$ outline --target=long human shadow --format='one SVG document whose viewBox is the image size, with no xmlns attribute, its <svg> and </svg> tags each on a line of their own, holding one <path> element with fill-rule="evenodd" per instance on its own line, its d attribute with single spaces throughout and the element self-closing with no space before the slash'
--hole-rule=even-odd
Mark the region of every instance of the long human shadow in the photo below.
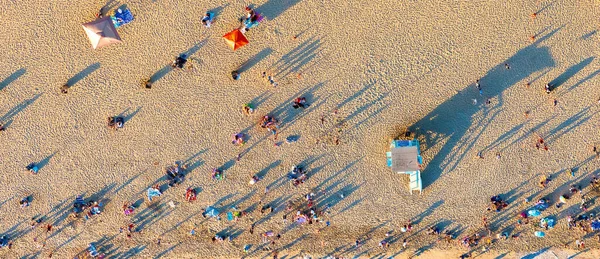
<svg viewBox="0 0 600 259">
<path fill-rule="evenodd" d="M 268 1 L 262 5 L 256 8 L 257 12 L 258 12 L 270 20 L 274 19 L 280 15 L 288 9 L 300 2 L 300 0 L 270 0 Z"/>
<path fill-rule="evenodd" d="M 40 170 L 47 165 L 50 161 L 57 153 L 57 151 L 55 151 L 55 152 L 43 159 L 37 163 L 38 169 L 39 170 Z"/>
<path fill-rule="evenodd" d="M 547 141 L 553 141 L 557 139 L 561 136 L 569 132 L 575 128 L 586 122 L 599 112 L 597 111 L 590 113 L 591 105 L 582 110 L 567 119 L 554 128 L 555 129 L 550 130 L 546 138 Z"/>
<path fill-rule="evenodd" d="M 203 154 L 209 150 L 207 149 L 203 149 L 188 158 L 184 161 L 181 163 L 186 166 L 185 174 L 187 175 L 189 173 L 204 164 L 204 160 L 203 160 L 197 157 Z"/>
<path fill-rule="evenodd" d="M 325 82 L 321 82 L 310 87 L 306 87 L 302 89 L 296 93 L 292 95 L 269 113 L 271 115 L 276 117 L 279 121 L 280 130 L 283 130 L 311 112 L 323 104 L 328 98 L 320 98 L 319 96 L 315 96 L 314 93 L 323 87 L 327 82 L 326 80 Z M 293 100 L 298 97 L 305 97 L 309 103 L 309 107 L 304 110 L 298 110 L 293 108 L 291 104 Z"/>
<path fill-rule="evenodd" d="M 100 205 L 102 212 L 107 206 L 107 205 L 111 200 L 109 196 L 110 191 L 116 187 L 116 183 L 112 183 L 105 186 L 102 189 L 95 193 L 85 200 L 86 203 L 92 201 L 97 201 Z M 58 214 L 54 217 L 48 219 L 53 219 L 52 225 L 57 226 L 66 220 L 70 214 L 70 210 L 66 210 L 70 207 L 67 206 Z M 63 232 L 66 228 L 71 227 L 75 223 L 72 221 L 67 224 L 63 224 L 62 226 L 47 237 L 49 239 Z"/>
<path fill-rule="evenodd" d="M 11 200 L 15 198 L 15 196 L 10 196 L 12 197 L 7 198 L 3 201 L 0 202 L 0 208 L 5 204 Z"/>
<path fill-rule="evenodd" d="M 305 41 L 300 44 L 295 48 L 286 54 L 281 57 L 273 66 L 275 71 L 277 71 L 275 75 L 277 79 L 278 78 L 282 78 L 292 73 L 298 73 L 300 69 L 313 60 L 319 53 L 319 49 L 321 45 L 321 39 L 312 37 Z"/>
<path fill-rule="evenodd" d="M 432 214 L 437 208 L 444 204 L 445 201 L 443 200 L 438 200 L 430 206 L 430 207 L 411 219 L 411 223 L 416 224 L 418 224 L 424 219 L 428 216 Z"/>
<path fill-rule="evenodd" d="M 170 72 L 173 71 L 173 67 L 169 64 L 167 65 L 166 65 L 158 71 L 153 74 L 149 79 L 149 83 L 154 83 L 159 80 L 165 76 Z M 205 39 L 194 45 L 187 50 L 179 54 L 181 55 L 185 55 L 188 59 L 200 49 L 207 41 L 207 39 Z"/>
<path fill-rule="evenodd" d="M 74 85 L 81 80 L 89 75 L 93 72 L 100 68 L 100 64 L 99 62 L 89 65 L 89 66 L 78 73 L 69 79 L 68 79 L 66 84 L 70 87 Z"/>
<path fill-rule="evenodd" d="M 114 189 L 113 192 L 115 194 L 116 194 L 130 184 L 136 179 L 140 176 L 148 171 L 148 169 L 144 169 L 144 170 L 130 178 L 119 186 Z"/>
<path fill-rule="evenodd" d="M 554 89 L 560 86 L 588 65 L 594 60 L 594 57 L 590 57 L 586 59 L 585 59 L 577 64 L 574 65 L 570 67 L 564 72 L 557 77 L 549 83 L 552 89 Z"/>
<path fill-rule="evenodd" d="M 364 85 L 364 87 L 357 91 L 352 95 L 348 97 L 341 102 L 336 106 L 336 109 L 339 109 L 343 107 L 347 104 L 357 99 L 357 98 L 365 93 L 371 89 L 375 84 L 374 80 Z"/>
<path fill-rule="evenodd" d="M 135 111 L 131 112 L 129 112 L 130 108 L 125 109 L 125 110 L 118 115 L 118 117 L 123 117 L 125 123 L 126 122 L 128 121 L 132 118 L 140 111 L 142 107 L 140 106 L 138 106 Z"/>
<path fill-rule="evenodd" d="M 552 247 L 545 247 L 535 252 L 528 254 L 525 256 L 521 257 L 521 259 L 532 259 L 536 258 L 541 255 L 545 253 L 545 252 L 551 248 Z"/>
<path fill-rule="evenodd" d="M 325 179 L 320 183 L 313 188 L 316 191 L 318 191 L 325 188 L 325 186 L 330 185 L 329 182 L 333 182 L 332 181 L 337 178 L 342 178 L 346 176 L 351 174 L 357 170 L 354 166 L 364 159 L 364 156 L 361 157 L 351 162 L 346 165 L 341 169 Z M 322 155 L 313 160 L 315 161 L 323 157 L 323 155 Z M 311 176 L 315 174 L 311 172 Z M 329 164 L 325 164 L 323 167 L 327 165 Z"/>
<path fill-rule="evenodd" d="M 554 0 L 553 2 L 551 2 L 547 4 L 537 11 L 536 14 L 540 14 L 541 13 L 554 4 Z"/>
<path fill-rule="evenodd" d="M 255 175 L 260 178 L 264 178 L 268 172 L 275 168 L 281 164 L 281 160 L 277 160 L 275 161 L 260 171 Z"/>
<path fill-rule="evenodd" d="M 421 119 L 410 126 L 409 130 L 423 136 L 423 144 L 427 147 L 432 147 L 438 142 L 445 141 L 438 153 L 433 156 L 432 160 L 427 163 L 422 175 L 424 189 L 443 174 L 454 170 L 470 150 L 490 123 L 502 110 L 503 100 L 503 91 L 535 73 L 556 65 L 547 46 L 541 46 L 542 42 L 556 33 L 560 28 L 550 32 L 532 44 L 520 50 L 512 56 L 489 70 L 480 80 L 486 98 L 497 98 L 497 104 L 489 108 L 473 107 L 471 100 L 480 97 L 476 90 L 465 89 L 444 102 Z M 504 65 L 509 63 L 512 69 L 507 70 Z"/>
<path fill-rule="evenodd" d="M 252 57 L 247 60 L 246 62 L 239 66 L 236 70 L 241 73 L 246 71 L 250 69 L 251 68 L 270 55 L 273 51 L 271 48 L 267 47 L 256 54 Z"/>
<path fill-rule="evenodd" d="M 2 90 L 7 86 L 16 80 L 26 72 L 26 69 L 22 68 L 16 71 L 1 82 L 0 83 L 0 90 Z"/>
<path fill-rule="evenodd" d="M 319 107 L 328 99 L 326 98 L 313 97 L 313 93 L 322 87 L 327 82 L 321 82 L 311 87 L 307 87 L 302 89 L 268 113 L 267 114 L 275 117 L 279 122 L 279 132 L 283 131 L 293 124 Z M 311 103 L 309 107 L 302 111 L 294 111 L 291 105 L 294 99 L 301 96 L 308 96 Z M 268 135 L 265 135 L 255 141 L 239 153 L 240 156 L 244 156 L 259 144 L 268 139 Z M 221 167 L 224 170 L 228 169 L 236 163 L 233 159 L 228 161 L 225 165 Z M 257 124 L 253 124 L 239 132 L 246 133 Z"/>
<path fill-rule="evenodd" d="M 12 108 L 4 115 L 0 118 L 0 122 L 7 122 L 12 121 L 13 118 L 22 111 L 37 100 L 42 94 L 42 93 L 38 94 L 37 94 L 30 99 L 25 100 Z"/>
<path fill-rule="evenodd" d="M 174 69 L 172 67 L 171 65 L 166 65 L 158 71 L 156 72 L 150 77 L 149 82 L 153 83 L 159 80 L 165 76 Z"/>
<path fill-rule="evenodd" d="M 252 104 L 255 109 L 256 109 L 273 95 L 274 94 L 270 91 L 265 91 L 256 97 L 252 99 L 249 103 Z M 248 128 L 247 130 L 249 130 Z"/>
<path fill-rule="evenodd" d="M 593 78 L 600 73 L 600 69 L 598 69 L 582 79 L 573 85 L 568 88 L 569 91 L 572 90 L 580 85 Z"/>
<path fill-rule="evenodd" d="M 287 202 L 291 199 L 292 195 L 288 194 L 289 195 L 282 195 L 272 201 L 266 204 L 271 208 L 273 208 L 273 212 L 268 212 L 267 215 L 263 216 L 257 220 L 253 223 L 257 226 L 269 220 L 280 211 L 284 209 L 283 208 Z"/>
<path fill-rule="evenodd" d="M 244 230 L 236 227 L 230 226 L 228 226 L 228 227 L 216 233 L 220 236 L 223 237 L 230 237 L 232 240 L 236 238 L 241 234 L 245 231 Z"/>
<path fill-rule="evenodd" d="M 177 208 L 173 209 L 168 206 L 167 202 L 163 202 L 161 203 L 152 203 L 148 205 L 148 207 L 142 210 L 135 215 L 132 220 L 137 223 L 136 231 L 141 231 L 150 226 L 160 221 L 174 212 Z"/>
<path fill-rule="evenodd" d="M 594 30 L 581 36 L 582 41 L 583 40 L 586 40 L 593 36 L 597 33 L 597 30 Z"/>
<path fill-rule="evenodd" d="M 126 251 L 120 252 L 111 257 L 111 258 L 120 259 L 136 258 L 136 256 L 144 250 L 148 246 L 146 245 L 138 245 Z"/>
<path fill-rule="evenodd" d="M 182 243 L 181 241 L 176 244 L 166 249 L 155 256 L 154 259 L 158 259 L 161 258 L 167 254 L 173 251 L 176 247 L 180 246 L 183 242 Z"/>
<path fill-rule="evenodd" d="M 114 0 L 108 0 L 100 9 L 99 13 L 101 16 L 105 16 L 112 8 L 116 7 L 119 3 L 118 1 Z"/>
<path fill-rule="evenodd" d="M 209 12 L 212 12 L 214 14 L 213 19 L 214 20 L 218 17 L 219 17 L 221 13 L 224 9 L 230 5 L 230 3 L 228 3 L 209 10 Z"/>
</svg>

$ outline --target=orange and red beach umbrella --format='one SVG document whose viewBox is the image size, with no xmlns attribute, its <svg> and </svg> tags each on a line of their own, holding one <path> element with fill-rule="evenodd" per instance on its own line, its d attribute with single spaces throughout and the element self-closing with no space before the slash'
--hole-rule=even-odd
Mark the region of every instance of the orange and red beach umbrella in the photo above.
<svg viewBox="0 0 600 259">
<path fill-rule="evenodd" d="M 234 50 L 235 50 L 249 43 L 249 42 L 245 36 L 239 29 L 236 29 L 224 35 L 223 38 L 225 38 L 227 44 Z"/>
</svg>

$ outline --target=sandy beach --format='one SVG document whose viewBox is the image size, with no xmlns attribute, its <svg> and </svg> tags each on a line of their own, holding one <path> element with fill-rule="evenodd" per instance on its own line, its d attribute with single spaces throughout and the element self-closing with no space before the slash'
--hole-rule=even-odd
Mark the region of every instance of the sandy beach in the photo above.
<svg viewBox="0 0 600 259">
<path fill-rule="evenodd" d="M 592 0 L 534 1 L 367 1 L 271 0 L 247 1 L 138 0 L 109 2 L 110 13 L 124 3 L 136 19 L 117 29 L 123 42 L 93 50 L 81 24 L 92 21 L 105 1 L 39 1 L 5 0 L 0 7 L 0 122 L 6 129 L 0 132 L 0 236 L 8 236 L 13 246 L 0 249 L 0 258 L 85 258 L 90 242 L 109 258 L 271 258 L 275 250 L 280 258 L 456 258 L 469 252 L 478 258 L 599 258 L 599 233 L 568 229 L 566 217 L 600 213 L 590 181 L 600 174 L 600 161 L 592 149 L 599 146 L 600 74 L 600 2 Z M 391 139 L 408 129 L 421 141 L 423 193 L 408 193 L 408 176 L 392 172 L 385 162 Z M 283 221 L 288 203 L 298 204 L 312 191 L 316 208 L 328 208 L 321 223 L 298 225 Z M 250 43 L 234 52 L 221 36 L 238 27 L 248 4 L 265 17 L 258 26 L 245 33 Z M 165 168 L 177 161 L 188 167 L 184 183 L 167 189 L 153 202 L 147 201 L 146 190 L 156 184 L 166 185 Z M 102 213 L 87 219 L 69 217 L 77 194 L 100 202 Z M 516 225 L 518 215 L 546 197 L 552 205 L 528 224 Z M 580 186 L 588 202 L 587 211 L 580 210 L 581 193 L 573 195 L 559 208 L 554 206 L 572 185 Z M 295 164 L 308 170 L 307 182 L 294 187 L 286 176 Z M 279 119 L 278 138 L 258 125 L 265 114 Z M 500 212 L 486 211 L 493 195 L 500 195 L 509 205 Z M 169 64 L 182 53 L 189 57 L 185 70 L 173 70 Z M 479 244 L 466 248 L 459 241 L 478 232 L 484 234 Z M 126 120 L 121 130 L 107 128 L 108 116 L 121 116 Z M 448 243 L 439 235 L 427 235 L 429 227 L 450 231 L 455 238 Z M 269 231 L 282 234 L 272 245 L 263 244 L 260 234 Z M 250 212 L 237 221 L 228 221 L 225 214 L 235 208 Z M 546 231 L 536 224 L 542 216 L 556 219 L 556 226 Z M 207 205 L 219 208 L 221 220 L 201 216 Z M 231 144 L 232 135 L 240 131 L 249 138 L 241 147 Z M 212 26 L 206 29 L 200 21 L 207 10 L 216 14 Z M 197 200 L 191 203 L 184 200 L 187 187 L 197 188 Z M 132 216 L 123 215 L 123 202 L 139 204 Z M 308 108 L 294 109 L 291 104 L 296 97 L 306 97 Z M 255 113 L 247 117 L 241 110 L 246 102 L 255 105 Z M 211 179 L 213 167 L 223 170 L 225 180 Z M 210 242 L 214 234 L 231 237 L 231 242 Z M 136 227 L 130 238 L 118 230 L 131 224 Z M 24 168 L 34 162 L 40 169 L 35 176 Z M 543 175 L 552 177 L 545 189 L 538 186 Z M 18 201 L 30 195 L 31 205 L 22 209 Z M 279 85 L 273 87 L 261 73 L 272 75 Z M 481 224 L 483 217 L 488 218 L 491 237 Z M 44 218 L 43 222 L 31 228 L 31 217 Z M 410 221 L 414 229 L 405 233 L 399 230 Z M 254 174 L 263 178 L 252 186 L 248 182 Z M 549 150 L 534 147 L 541 137 Z M 71 86 L 67 95 L 59 91 L 67 81 Z M 509 233 L 508 241 L 495 238 L 498 233 Z M 242 72 L 239 81 L 231 78 L 233 70 Z M 585 240 L 585 248 L 578 249 L 574 240 Z M 141 86 L 150 79 L 154 81 L 151 90 Z M 554 88 L 548 95 L 543 88 L 548 82 Z M 390 243 L 388 248 L 377 247 L 382 239 Z M 299 137 L 297 142 L 285 143 L 288 136 Z M 544 231 L 545 238 L 534 237 L 534 231 Z M 260 208 L 268 205 L 275 210 L 261 213 Z M 479 79 L 481 94 L 474 84 Z"/>
</svg>

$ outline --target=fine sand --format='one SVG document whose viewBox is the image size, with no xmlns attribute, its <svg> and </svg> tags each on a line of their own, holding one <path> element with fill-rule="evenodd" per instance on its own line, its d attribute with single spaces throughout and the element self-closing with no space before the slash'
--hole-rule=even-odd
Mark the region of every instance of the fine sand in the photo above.
<svg viewBox="0 0 600 259">
<path fill-rule="evenodd" d="M 575 198 L 559 209 L 553 207 L 542 214 L 558 218 L 558 226 L 546 232 L 546 238 L 533 237 L 534 225 L 514 229 L 515 216 L 529 205 L 523 201 L 549 197 L 553 202 L 574 183 L 587 184 L 600 165 L 591 148 L 600 144 L 598 129 L 600 86 L 599 0 L 521 1 L 387 1 L 260 0 L 256 2 L 201 0 L 146 0 L 114 1 L 112 7 L 127 4 L 136 20 L 118 29 L 123 43 L 93 50 L 80 24 L 93 20 L 103 1 L 5 0 L 0 8 L 0 122 L 8 127 L 0 135 L 0 232 L 14 240 L 12 250 L 0 249 L 0 258 L 72 258 L 93 242 L 111 258 L 241 258 L 245 244 L 252 244 L 250 258 L 260 258 L 270 254 L 260 250 L 260 234 L 268 230 L 284 233 L 274 246 L 280 257 L 293 258 L 297 255 L 378 258 L 389 257 L 456 258 L 467 250 L 455 240 L 448 244 L 424 233 L 433 224 L 463 238 L 480 230 L 482 216 L 488 217 L 494 232 L 520 233 L 520 239 L 495 242 L 481 258 L 514 258 L 536 252 L 543 258 L 553 258 L 552 251 L 563 258 L 577 253 L 574 240 L 585 236 L 580 231 L 566 231 L 566 215 L 579 212 L 579 198 Z M 391 172 L 384 162 L 390 139 L 408 127 L 416 133 L 422 143 L 424 194 L 408 194 L 408 176 Z M 332 206 L 325 219 L 332 223 L 283 228 L 284 205 L 313 190 L 317 195 L 317 206 Z M 250 43 L 234 53 L 220 36 L 237 27 L 248 3 L 266 16 L 265 20 L 247 33 Z M 164 167 L 181 160 L 191 168 L 183 185 L 168 189 L 153 205 L 145 201 L 145 190 L 164 176 Z M 76 194 L 102 201 L 102 214 L 87 221 L 68 218 Z M 202 218 L 201 210 L 209 205 L 224 209 L 255 209 L 249 216 L 237 222 Z M 284 176 L 296 163 L 306 166 L 311 175 L 305 184 L 294 188 Z M 281 122 L 278 140 L 256 125 L 264 114 L 275 115 Z M 509 201 L 508 208 L 499 213 L 485 212 L 490 196 L 499 194 Z M 167 66 L 180 53 L 189 53 L 191 69 L 170 72 Z M 121 114 L 126 117 L 125 128 L 115 131 L 106 128 L 106 117 Z M 40 227 L 30 229 L 30 218 L 42 214 L 54 228 L 48 235 Z M 144 201 L 132 217 L 124 216 L 121 208 L 124 201 Z M 199 21 L 206 10 L 215 10 L 216 18 L 212 27 L 206 30 Z M 242 148 L 231 144 L 231 134 L 242 131 L 251 136 Z M 200 188 L 197 202 L 187 203 L 183 198 L 186 187 Z M 131 221 L 140 229 L 130 240 L 118 229 Z M 211 244 L 210 239 L 216 232 L 234 236 L 232 243 Z M 304 95 L 311 105 L 305 110 L 291 108 L 292 99 Z M 210 178 L 211 169 L 225 168 L 225 181 L 215 181 Z M 24 167 L 33 161 L 43 164 L 37 176 L 26 172 Z M 242 104 L 250 102 L 258 107 L 250 118 L 241 113 Z M 539 135 L 548 143 L 549 151 L 537 151 L 533 145 Z M 274 75 L 280 86 L 273 88 L 260 75 L 264 71 Z M 586 246 L 594 250 L 600 246 L 594 234 L 585 235 Z M 537 184 L 542 174 L 554 176 L 548 187 L 542 190 Z M 30 207 L 21 209 L 17 201 L 30 194 L 34 198 Z M 291 134 L 301 136 L 297 143 L 274 145 Z M 392 230 L 389 249 L 383 250 L 376 246 Z M 265 204 L 278 206 L 276 212 L 261 214 L 258 210 Z M 411 219 L 416 229 L 404 234 L 398 229 Z M 142 88 L 142 82 L 151 77 L 156 80 L 151 90 Z M 549 95 L 542 90 L 548 81 L 558 87 Z M 251 187 L 248 182 L 254 173 L 265 178 Z M 232 81 L 230 72 L 236 68 L 242 71 L 240 80 Z M 68 81 L 74 84 L 65 96 L 59 88 Z M 352 247 L 356 238 L 365 241 L 359 250 Z M 479 94 L 473 82 L 480 78 L 483 94 Z M 590 252 L 578 254 L 579 258 L 599 258 Z M 250 223 L 257 222 L 254 235 L 249 234 Z M 409 239 L 408 249 L 402 250 L 402 239 Z M 577 168 L 574 177 L 567 173 L 568 168 Z M 480 151 L 485 159 L 475 158 Z"/>
</svg>

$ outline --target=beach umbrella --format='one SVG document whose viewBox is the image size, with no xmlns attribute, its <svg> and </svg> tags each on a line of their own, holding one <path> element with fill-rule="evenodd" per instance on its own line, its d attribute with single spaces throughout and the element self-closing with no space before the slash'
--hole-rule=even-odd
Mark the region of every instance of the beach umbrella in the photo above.
<svg viewBox="0 0 600 259">
<path fill-rule="evenodd" d="M 235 50 L 249 43 L 249 42 L 243 33 L 238 29 L 236 29 L 224 35 L 223 38 L 225 38 L 227 44 L 234 50 Z"/>
<path fill-rule="evenodd" d="M 94 49 L 112 44 L 113 43 L 120 43 L 121 41 L 120 37 L 117 32 L 115 26 L 110 17 L 105 17 L 82 25 Z"/>
</svg>

